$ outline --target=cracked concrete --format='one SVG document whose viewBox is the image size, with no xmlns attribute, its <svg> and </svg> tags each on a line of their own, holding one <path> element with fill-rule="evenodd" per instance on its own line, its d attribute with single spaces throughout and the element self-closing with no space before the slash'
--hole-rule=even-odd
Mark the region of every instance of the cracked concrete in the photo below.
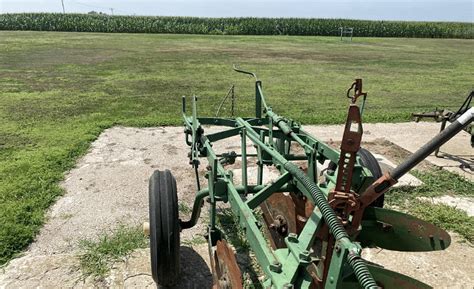
<svg viewBox="0 0 474 289">
<path fill-rule="evenodd" d="M 89 153 L 79 160 L 76 167 L 67 174 L 62 184 L 67 193 L 53 205 L 48 214 L 49 219 L 34 242 L 23 256 L 11 261 L 6 267 L 0 270 L 0 288 L 56 288 L 60 287 L 75 288 L 94 287 L 133 288 L 154 287 L 150 274 L 148 250 L 138 250 L 128 259 L 115 265 L 109 277 L 101 284 L 90 278 L 83 278 L 76 257 L 79 241 L 83 239 L 94 239 L 102 232 L 111 230 L 123 223 L 133 225 L 139 224 L 148 219 L 147 179 L 155 169 L 171 169 L 177 180 L 179 201 L 192 207 L 195 191 L 194 173 L 188 164 L 187 151 L 181 127 L 138 128 L 116 127 L 104 131 L 91 146 Z M 474 256 L 471 244 L 458 242 L 455 236 L 453 247 L 445 251 L 420 254 L 392 252 L 385 250 L 381 254 L 366 253 L 369 258 L 394 270 L 405 273 L 437 287 L 446 287 L 454 284 L 451 280 L 457 280 L 457 285 L 471 288 L 474 271 L 470 261 Z M 205 233 L 207 210 L 203 209 L 203 215 L 196 227 L 182 232 L 182 277 L 178 288 L 210 288 L 212 280 L 206 244 L 189 246 L 193 239 Z M 414 151 L 418 145 L 437 133 L 437 123 L 404 123 L 400 124 L 365 124 L 364 141 L 374 141 L 382 137 L 410 151 Z M 473 149 L 469 147 L 467 135 L 461 134 L 442 148 L 442 152 L 458 153 L 472 162 Z M 307 126 L 306 129 L 322 140 L 330 142 L 340 140 L 343 126 Z M 215 145 L 216 150 L 226 151 L 239 149 L 240 141 L 234 138 Z M 438 160 L 430 157 L 429 161 L 440 162 L 450 170 L 460 166 L 451 159 Z M 469 170 L 454 170 L 469 178 Z M 184 219 L 189 218 L 189 213 L 180 215 Z M 249 144 L 248 149 L 251 153 L 253 149 Z M 205 131 L 216 131 L 214 127 Z M 202 169 L 206 163 L 204 159 Z"/>
</svg>

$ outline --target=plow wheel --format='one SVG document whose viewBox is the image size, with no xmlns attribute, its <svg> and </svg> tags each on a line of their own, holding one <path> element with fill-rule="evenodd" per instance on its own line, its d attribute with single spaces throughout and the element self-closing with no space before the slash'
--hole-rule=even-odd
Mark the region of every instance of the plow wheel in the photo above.
<svg viewBox="0 0 474 289">
<path fill-rule="evenodd" d="M 152 276 L 155 282 L 162 286 L 169 287 L 177 284 L 179 273 L 179 262 L 180 232 L 178 214 L 178 207 L 176 181 L 169 170 L 161 171 L 156 170 L 151 176 L 149 182 L 149 217 L 150 225 L 149 229 L 150 235 L 150 249 Z"/>
<path fill-rule="evenodd" d="M 243 288 L 242 281 L 242 277 L 241 272 L 236 261 L 235 255 L 233 251 L 229 246 L 225 240 L 218 240 L 214 254 L 214 265 L 215 267 L 214 274 L 215 272 L 213 289 L 239 289 Z"/>
<path fill-rule="evenodd" d="M 374 181 L 378 179 L 383 175 L 382 172 L 381 168 L 377 160 L 371 152 L 361 147 L 358 153 L 358 154 L 361 160 L 362 164 L 363 165 L 369 169 L 372 174 L 374 178 Z M 384 196 L 383 194 L 370 205 L 373 207 L 378 207 L 382 208 L 384 204 Z"/>
<path fill-rule="evenodd" d="M 373 154 L 369 151 L 366 149 L 361 147 L 357 153 L 360 158 L 362 165 L 364 166 L 372 173 L 374 181 L 378 179 L 383 175 L 382 170 L 377 160 Z M 374 207 L 378 207 L 382 208 L 384 204 L 384 195 L 382 195 L 371 204 L 370 206 Z M 331 162 L 328 167 L 328 169 L 332 170 L 336 170 L 337 168 L 337 164 L 333 162 Z"/>
</svg>

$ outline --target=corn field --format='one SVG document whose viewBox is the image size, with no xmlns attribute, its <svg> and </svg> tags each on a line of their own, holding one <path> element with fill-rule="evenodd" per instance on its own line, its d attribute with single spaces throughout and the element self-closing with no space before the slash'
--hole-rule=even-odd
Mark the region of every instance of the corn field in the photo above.
<svg viewBox="0 0 474 289">
<path fill-rule="evenodd" d="M 474 23 L 444 22 L 419 22 L 397 21 L 379 21 L 336 19 L 271 18 L 214 18 L 180 17 L 125 16 L 94 15 L 88 14 L 26 13 L 24 14 L 0 14 L 0 30 L 64 31 L 85 32 L 150 33 L 197 34 L 253 35 L 292 35 L 335 36 L 339 35 L 339 27 L 354 27 L 354 37 L 408 37 L 431 38 L 463 38 L 472 39 L 474 35 Z"/>
</svg>

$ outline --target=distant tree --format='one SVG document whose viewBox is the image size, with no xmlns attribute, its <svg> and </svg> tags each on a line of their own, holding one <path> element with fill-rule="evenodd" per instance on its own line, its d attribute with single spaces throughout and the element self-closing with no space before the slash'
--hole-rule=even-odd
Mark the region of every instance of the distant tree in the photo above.
<svg viewBox="0 0 474 289">
<path fill-rule="evenodd" d="M 101 12 L 91 11 L 86 14 L 93 15 L 106 15 L 108 14 Z"/>
</svg>

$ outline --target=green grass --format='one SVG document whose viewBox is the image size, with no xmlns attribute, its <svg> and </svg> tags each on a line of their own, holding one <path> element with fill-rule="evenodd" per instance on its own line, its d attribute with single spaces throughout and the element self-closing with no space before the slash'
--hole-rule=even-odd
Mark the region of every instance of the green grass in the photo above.
<svg viewBox="0 0 474 289">
<path fill-rule="evenodd" d="M 245 253 L 249 253 L 250 245 L 248 241 L 245 233 L 239 225 L 238 217 L 234 214 L 230 208 L 221 208 L 217 213 L 218 228 L 222 230 L 224 234 L 226 239 L 234 246 L 237 252 Z"/>
<path fill-rule="evenodd" d="M 80 242 L 81 252 L 79 255 L 80 267 L 84 276 L 92 276 L 97 279 L 102 279 L 107 276 L 114 263 L 124 260 L 127 257 L 136 249 L 140 248 L 144 248 L 148 246 L 148 240 L 144 235 L 140 227 L 129 227 L 122 225 L 111 233 L 107 233 L 99 236 L 98 240 L 84 240 Z"/>
<path fill-rule="evenodd" d="M 67 170 L 73 167 L 77 158 L 85 153 L 91 143 L 104 129 L 118 124 L 132 126 L 180 125 L 181 95 L 199 95 L 199 114 L 214 115 L 219 101 L 231 84 L 236 84 L 237 115 L 251 115 L 254 84 L 252 80 L 231 70 L 231 65 L 236 62 L 244 68 L 257 72 L 263 83 L 268 103 L 280 114 L 308 123 L 343 123 L 348 103 L 344 93 L 354 78 L 362 77 L 369 95 L 364 120 L 372 122 L 385 121 L 407 121 L 411 112 L 429 110 L 436 106 L 455 109 L 472 88 L 474 60 L 472 53 L 473 40 L 355 38 L 353 43 L 341 43 L 336 37 L 240 36 L 220 36 L 27 32 L 12 32 L 2 31 L 0 37 L 0 264 L 6 262 L 30 244 L 45 220 L 44 212 L 63 191 L 58 184 Z"/>
<path fill-rule="evenodd" d="M 426 198 L 437 197 L 445 195 L 470 197 L 474 198 L 473 182 L 464 179 L 456 174 L 441 170 L 432 170 L 428 171 L 415 171 L 411 172 L 425 184 L 418 187 L 405 187 L 392 189 L 386 196 L 385 201 L 388 206 L 394 206 L 424 220 L 434 224 L 444 229 L 455 232 L 470 242 L 474 242 L 474 217 L 468 216 L 466 212 L 443 204 L 434 204 L 421 198 Z"/>
<path fill-rule="evenodd" d="M 258 289 L 262 288 L 261 284 L 258 277 L 263 275 L 263 272 L 254 254 L 250 249 L 250 244 L 247 239 L 245 232 L 239 225 L 238 217 L 234 214 L 230 208 L 220 208 L 217 212 L 217 216 L 218 228 L 221 229 L 225 239 L 235 248 L 236 252 L 240 257 L 236 259 L 240 261 L 239 265 L 243 275 L 244 288 L 249 289 Z M 262 215 L 258 212 L 255 212 L 258 219 Z"/>
<path fill-rule="evenodd" d="M 179 212 L 186 215 L 187 214 L 191 213 L 192 212 L 192 208 L 185 203 L 184 202 L 180 202 L 182 203 L 179 203 L 178 208 Z"/>
<path fill-rule="evenodd" d="M 181 240 L 181 244 L 183 245 L 190 246 L 190 247 L 197 246 L 205 244 L 207 244 L 207 240 L 204 236 L 196 235 L 198 236 L 193 236 L 191 239 L 187 240 Z"/>
<path fill-rule="evenodd" d="M 402 187 L 391 189 L 387 201 L 390 205 L 396 205 L 406 201 L 408 195 L 415 197 L 436 197 L 445 195 L 474 197 L 473 183 L 463 178 L 457 174 L 445 170 L 435 169 L 431 169 L 426 171 L 419 171 L 415 170 L 410 172 L 412 174 L 423 182 L 423 185 L 416 187 Z"/>
<path fill-rule="evenodd" d="M 461 236 L 468 241 L 474 242 L 474 217 L 467 216 L 466 212 L 444 204 L 434 204 L 424 201 L 415 200 L 407 206 L 408 211 L 413 215 L 442 228 L 446 230 L 458 233 Z"/>
</svg>

